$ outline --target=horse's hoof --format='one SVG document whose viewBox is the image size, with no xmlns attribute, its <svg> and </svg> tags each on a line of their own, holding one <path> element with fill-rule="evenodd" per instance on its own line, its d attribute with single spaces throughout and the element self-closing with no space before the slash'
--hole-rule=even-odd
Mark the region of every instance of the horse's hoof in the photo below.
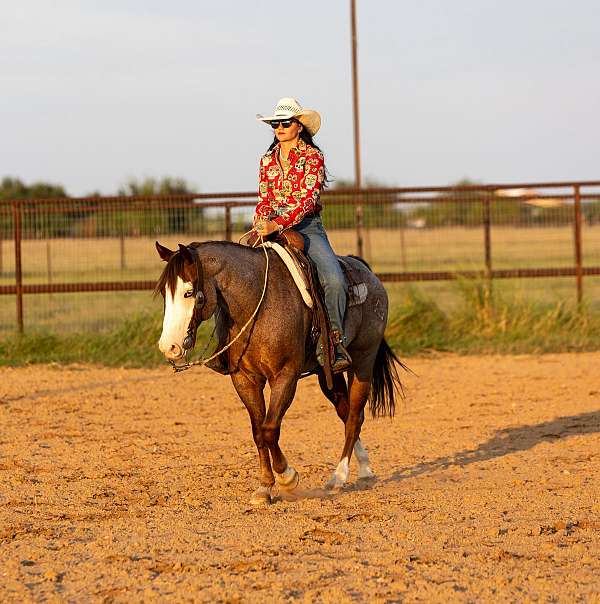
<svg viewBox="0 0 600 604">
<path fill-rule="evenodd" d="M 299 473 L 292 467 L 288 465 L 285 471 L 281 474 L 275 473 L 275 477 L 277 482 L 281 489 L 288 491 L 291 491 L 295 489 L 299 483 Z"/>
<path fill-rule="evenodd" d="M 327 482 L 325 486 L 325 490 L 330 491 L 337 491 L 341 490 L 344 486 L 344 481 L 340 480 L 338 476 L 334 474 L 331 479 Z"/>
<path fill-rule="evenodd" d="M 262 486 L 255 490 L 250 499 L 250 504 L 255 506 L 268 505 L 271 503 L 271 496 L 270 491 L 271 491 L 270 487 Z"/>
<path fill-rule="evenodd" d="M 376 476 L 372 469 L 367 465 L 368 466 L 362 467 L 359 469 L 358 478 L 359 479 L 367 480 L 376 478 Z"/>
</svg>

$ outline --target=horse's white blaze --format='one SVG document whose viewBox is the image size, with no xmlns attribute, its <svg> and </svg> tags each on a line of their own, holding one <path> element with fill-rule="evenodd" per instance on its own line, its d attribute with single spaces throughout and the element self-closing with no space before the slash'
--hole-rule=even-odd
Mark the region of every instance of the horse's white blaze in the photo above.
<svg viewBox="0 0 600 604">
<path fill-rule="evenodd" d="M 165 293 L 165 303 L 162 334 L 159 340 L 159 347 L 161 351 L 166 357 L 175 359 L 180 357 L 183 351 L 182 344 L 187 332 L 188 327 L 193 314 L 195 300 L 193 296 L 186 298 L 184 296 L 185 292 L 192 289 L 192 284 L 183 281 L 179 276 L 177 279 L 175 292 L 171 292 L 167 285 Z"/>
<path fill-rule="evenodd" d="M 369 458 L 368 453 L 359 438 L 354 447 L 354 452 L 358 462 L 359 466 L 358 478 L 370 478 L 374 476 L 374 473 L 370 467 L 369 462 Z"/>
</svg>

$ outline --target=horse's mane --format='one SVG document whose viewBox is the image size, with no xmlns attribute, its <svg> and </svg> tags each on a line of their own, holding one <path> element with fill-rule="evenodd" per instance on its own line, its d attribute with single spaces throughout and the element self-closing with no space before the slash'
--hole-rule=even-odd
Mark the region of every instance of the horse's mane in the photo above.
<svg viewBox="0 0 600 604">
<path fill-rule="evenodd" d="M 183 271 L 184 261 L 182 256 L 179 252 L 175 252 L 168 261 L 162 273 L 159 278 L 154 291 L 154 295 L 161 294 L 165 294 L 168 285 L 170 292 L 174 292 L 176 285 L 177 278 L 181 275 Z"/>
<path fill-rule="evenodd" d="M 184 268 L 184 259 L 182 254 L 177 250 L 168 261 L 157 283 L 154 291 L 154 295 L 165 293 L 167 286 L 171 292 L 175 292 L 177 278 L 183 276 Z M 196 266 L 197 274 L 202 276 L 202 267 L 200 257 L 196 250 L 196 246 L 189 246 L 190 251 L 194 260 Z"/>
<path fill-rule="evenodd" d="M 157 283 L 154 291 L 154 295 L 163 294 L 168 286 L 171 292 L 175 290 L 177 278 L 183 275 L 184 263 L 184 258 L 180 252 L 176 251 L 168 261 Z M 254 252 L 258 250 L 227 241 L 206 241 L 201 243 L 197 242 L 193 242 L 187 246 L 193 257 L 198 276 L 203 274 L 202 265 L 198 249 L 201 245 L 214 244 L 225 246 L 229 246 L 242 247 L 246 250 Z"/>
</svg>

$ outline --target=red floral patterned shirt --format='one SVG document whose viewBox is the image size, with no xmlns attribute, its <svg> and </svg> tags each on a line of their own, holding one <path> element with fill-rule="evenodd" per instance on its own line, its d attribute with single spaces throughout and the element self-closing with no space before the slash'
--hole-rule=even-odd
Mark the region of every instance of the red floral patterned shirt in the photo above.
<svg viewBox="0 0 600 604">
<path fill-rule="evenodd" d="M 278 144 L 261 158 L 259 176 L 259 201 L 255 210 L 255 218 L 265 218 L 273 221 L 285 228 L 296 225 L 308 214 L 319 213 L 322 207 L 320 203 L 320 193 L 324 180 L 324 158 L 321 152 L 300 139 L 297 146 L 290 150 L 288 157 L 289 167 L 285 172 L 278 160 L 280 145 Z"/>
</svg>

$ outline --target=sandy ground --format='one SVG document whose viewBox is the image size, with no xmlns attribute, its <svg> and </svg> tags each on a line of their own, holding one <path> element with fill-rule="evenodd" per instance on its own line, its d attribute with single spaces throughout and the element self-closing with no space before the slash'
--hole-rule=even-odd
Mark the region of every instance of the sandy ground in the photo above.
<svg viewBox="0 0 600 604">
<path fill-rule="evenodd" d="M 408 362 L 418 376 L 405 375 L 407 397 L 394 420 L 367 420 L 362 433 L 378 478 L 373 484 L 351 484 L 333 497 L 320 490 L 335 466 L 342 446 L 342 426 L 313 379 L 304 380 L 283 425 L 282 444 L 290 462 L 301 472 L 301 497 L 291 502 L 278 497 L 270 507 L 255 509 L 247 503 L 257 483 L 257 462 L 247 416 L 228 379 L 201 368 L 174 376 L 169 370 L 117 370 L 80 367 L 38 367 L 0 370 L 0 601 L 139 602 L 281 602 L 600 602 L 600 353 L 516 357 L 436 357 Z"/>
</svg>

